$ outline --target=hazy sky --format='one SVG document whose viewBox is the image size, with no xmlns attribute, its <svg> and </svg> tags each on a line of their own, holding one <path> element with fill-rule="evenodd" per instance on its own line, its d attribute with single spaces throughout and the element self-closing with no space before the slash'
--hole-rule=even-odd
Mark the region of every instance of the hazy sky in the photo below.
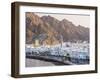
<svg viewBox="0 0 100 80">
<path fill-rule="evenodd" d="M 81 25 L 85 27 L 88 27 L 89 29 L 90 25 L 90 16 L 88 15 L 77 15 L 63 14 L 53 14 L 49 13 L 51 14 L 45 13 L 34 13 L 41 17 L 42 16 L 48 16 L 49 15 L 61 21 L 61 20 L 66 19 L 70 21 L 75 25 L 77 25 L 75 26 Z"/>
</svg>

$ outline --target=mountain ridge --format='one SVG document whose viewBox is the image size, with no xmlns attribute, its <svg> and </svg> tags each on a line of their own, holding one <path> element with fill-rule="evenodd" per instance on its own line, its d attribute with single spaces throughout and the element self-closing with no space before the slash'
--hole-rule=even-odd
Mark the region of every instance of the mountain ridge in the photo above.
<svg viewBox="0 0 100 80">
<path fill-rule="evenodd" d="M 49 15 L 48 16 L 44 16 L 40 17 L 34 13 L 30 12 L 27 12 L 26 15 L 26 41 L 27 45 L 29 43 L 34 43 L 37 38 L 39 40 L 41 44 L 50 44 L 48 45 L 56 44 L 60 43 L 63 39 L 64 42 L 70 41 L 71 42 L 79 41 L 77 40 L 84 41 L 88 41 L 89 43 L 89 28 L 87 28 L 83 26 L 79 25 L 77 26 L 76 27 L 73 23 L 66 19 L 61 20 L 61 21 Z"/>
</svg>

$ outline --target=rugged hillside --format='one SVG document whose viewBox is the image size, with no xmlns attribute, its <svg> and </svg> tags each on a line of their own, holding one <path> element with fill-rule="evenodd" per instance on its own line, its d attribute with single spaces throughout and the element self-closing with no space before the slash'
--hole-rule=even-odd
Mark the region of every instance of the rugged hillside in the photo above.
<svg viewBox="0 0 100 80">
<path fill-rule="evenodd" d="M 86 28 L 80 25 L 78 26 L 76 26 L 71 22 L 65 19 L 64 19 L 61 21 L 60 21 L 55 18 L 51 16 L 44 16 L 40 17 L 34 13 L 28 12 L 26 14 L 26 43 L 34 43 L 37 38 L 41 44 L 51 44 L 49 45 L 60 43 L 62 41 L 73 41 L 71 42 L 79 40 L 84 41 L 89 41 L 89 28 Z"/>
</svg>

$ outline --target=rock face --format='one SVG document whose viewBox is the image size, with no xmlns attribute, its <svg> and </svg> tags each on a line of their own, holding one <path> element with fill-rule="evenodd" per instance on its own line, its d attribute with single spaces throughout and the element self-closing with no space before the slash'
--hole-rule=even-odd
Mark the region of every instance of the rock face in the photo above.
<svg viewBox="0 0 100 80">
<path fill-rule="evenodd" d="M 61 21 L 60 21 L 55 18 L 51 16 L 44 16 L 40 17 L 34 13 L 30 12 L 27 12 L 26 15 L 26 41 L 27 45 L 29 42 L 30 44 L 35 42 L 35 40 L 39 40 L 40 44 L 46 44 L 51 45 L 61 43 L 62 41 L 66 41 L 64 42 L 68 41 L 72 42 L 79 41 L 88 41 L 89 43 L 89 28 L 84 28 L 86 27 L 79 25 L 80 26 L 76 26 L 71 22 L 65 19 L 64 19 Z"/>
</svg>

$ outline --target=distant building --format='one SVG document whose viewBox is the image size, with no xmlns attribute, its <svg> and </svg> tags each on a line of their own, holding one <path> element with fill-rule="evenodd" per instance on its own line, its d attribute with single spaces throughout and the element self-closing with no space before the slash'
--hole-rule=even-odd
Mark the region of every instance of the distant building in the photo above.
<svg viewBox="0 0 100 80">
<path fill-rule="evenodd" d="M 34 48 L 35 47 L 39 47 L 40 45 L 38 38 L 37 40 L 36 38 L 35 43 L 33 43 Z"/>
</svg>

